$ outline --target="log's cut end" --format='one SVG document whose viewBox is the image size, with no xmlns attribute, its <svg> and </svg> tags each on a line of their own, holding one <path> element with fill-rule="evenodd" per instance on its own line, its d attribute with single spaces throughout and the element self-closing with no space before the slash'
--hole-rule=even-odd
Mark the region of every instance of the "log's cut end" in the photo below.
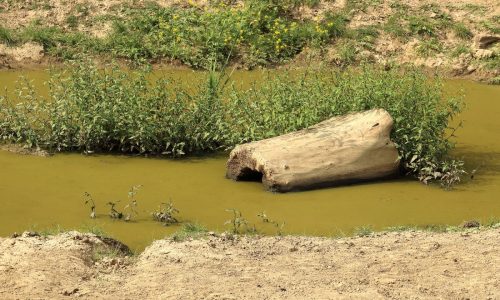
<svg viewBox="0 0 500 300">
<path fill-rule="evenodd" d="M 269 139 L 239 145 L 231 152 L 227 165 L 226 177 L 234 180 L 261 181 L 270 190 L 281 192 L 296 190 L 302 190 L 389 177 L 399 172 L 399 157 L 395 145 L 390 139 L 393 121 L 389 113 L 382 109 L 376 109 L 332 118 L 305 129 Z"/>
<path fill-rule="evenodd" d="M 241 146 L 237 146 L 230 154 L 230 157 L 227 164 L 227 168 L 226 177 L 238 181 L 261 181 L 263 176 L 262 172 L 257 167 L 257 163 L 252 156 L 252 152 Z"/>
</svg>

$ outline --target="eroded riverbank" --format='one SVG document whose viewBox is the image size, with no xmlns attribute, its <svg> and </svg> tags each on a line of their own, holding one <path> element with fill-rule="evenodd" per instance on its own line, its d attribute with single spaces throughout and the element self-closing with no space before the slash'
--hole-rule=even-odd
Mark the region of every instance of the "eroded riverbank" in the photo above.
<svg viewBox="0 0 500 300">
<path fill-rule="evenodd" d="M 259 237 L 220 235 L 209 235 L 205 238 L 176 242 L 169 240 L 157 240 L 137 257 L 124 257 L 106 249 L 100 239 L 93 235 L 71 232 L 49 237 L 23 235 L 15 238 L 0 238 L 0 295 L 2 299 L 35 298 L 60 298 L 71 296 L 83 299 L 149 299 L 153 298 L 172 299 L 357 299 L 445 298 L 494 299 L 500 297 L 500 229 L 494 226 L 488 229 L 469 229 L 458 232 L 438 233 L 413 231 L 380 233 L 364 237 L 334 239 L 292 236 L 278 237 Z"/>
</svg>

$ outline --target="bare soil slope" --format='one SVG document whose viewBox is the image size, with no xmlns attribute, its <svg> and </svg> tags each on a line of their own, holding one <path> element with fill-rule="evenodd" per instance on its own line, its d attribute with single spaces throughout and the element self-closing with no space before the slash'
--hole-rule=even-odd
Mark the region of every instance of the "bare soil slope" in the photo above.
<svg viewBox="0 0 500 300">
<path fill-rule="evenodd" d="M 450 233 L 411 232 L 377 234 L 366 237 L 334 239 L 302 237 L 233 237 L 224 235 L 180 242 L 165 240 L 156 241 L 139 256 L 129 257 L 119 255 L 94 235 L 72 232 L 49 237 L 30 236 L 26 234 L 18 238 L 0 238 L 0 299 L 34 298 L 60 298 L 77 297 L 85 299 L 103 298 L 114 299 L 319 299 L 500 299 L 500 228 L 492 229 Z"/>
</svg>

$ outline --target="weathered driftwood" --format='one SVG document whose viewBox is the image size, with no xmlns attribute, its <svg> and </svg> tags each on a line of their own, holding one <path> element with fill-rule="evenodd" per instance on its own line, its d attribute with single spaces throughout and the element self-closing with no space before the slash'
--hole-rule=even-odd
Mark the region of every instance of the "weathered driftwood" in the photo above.
<svg viewBox="0 0 500 300">
<path fill-rule="evenodd" d="M 346 115 L 329 119 L 306 129 L 280 136 L 236 146 L 231 153 L 227 165 L 227 177 L 236 180 L 262 180 L 263 184 L 270 190 L 282 192 L 315 188 L 387 177 L 399 172 L 399 160 L 397 150 L 390 137 L 393 121 L 389 113 L 382 109 L 376 109 L 368 111 Z"/>
</svg>

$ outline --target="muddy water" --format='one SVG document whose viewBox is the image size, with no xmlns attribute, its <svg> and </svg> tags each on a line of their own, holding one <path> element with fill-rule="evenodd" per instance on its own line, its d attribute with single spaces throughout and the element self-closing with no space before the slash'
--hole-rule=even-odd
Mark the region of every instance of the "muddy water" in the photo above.
<svg viewBox="0 0 500 300">
<path fill-rule="evenodd" d="M 474 179 L 449 192 L 433 186 L 425 186 L 412 180 L 403 179 L 289 194 L 274 194 L 264 191 L 259 183 L 233 182 L 225 179 L 225 155 L 176 161 L 161 159 L 104 155 L 90 157 L 77 154 L 60 154 L 48 158 L 20 155 L 0 150 L 0 236 L 31 228 L 39 230 L 57 227 L 78 229 L 97 226 L 139 251 L 152 241 L 174 232 L 178 227 L 164 227 L 152 221 L 149 215 L 160 203 L 172 200 L 179 209 L 182 220 L 200 223 L 213 230 L 226 230 L 224 223 L 231 216 L 225 209 L 236 208 L 252 223 L 265 232 L 273 233 L 273 228 L 261 225 L 256 215 L 263 210 L 273 219 L 286 222 L 285 233 L 332 236 L 352 233 L 357 226 L 370 225 L 375 229 L 400 225 L 458 224 L 465 220 L 478 219 L 485 221 L 500 217 L 500 87 L 483 85 L 464 81 L 449 81 L 446 87 L 451 90 L 465 88 L 467 109 L 462 115 L 464 126 L 459 132 L 457 154 L 469 162 L 470 169 L 479 167 Z M 123 207 L 130 187 L 139 184 L 144 186 L 137 196 L 140 214 L 137 221 L 128 223 L 110 220 L 107 216 L 106 202 L 121 200 L 119 208 Z M 97 204 L 98 219 L 88 219 L 89 210 L 83 204 L 83 192 L 91 192 Z M 11 87 L 19 72 L 1 71 L 0 85 Z M 25 72 L 25 75 L 38 81 L 47 78 L 47 74 L 39 71 Z M 191 80 L 198 75 L 190 71 L 175 72 L 180 79 Z M 238 73 L 235 78 L 240 81 L 258 77 L 259 73 Z"/>
</svg>

